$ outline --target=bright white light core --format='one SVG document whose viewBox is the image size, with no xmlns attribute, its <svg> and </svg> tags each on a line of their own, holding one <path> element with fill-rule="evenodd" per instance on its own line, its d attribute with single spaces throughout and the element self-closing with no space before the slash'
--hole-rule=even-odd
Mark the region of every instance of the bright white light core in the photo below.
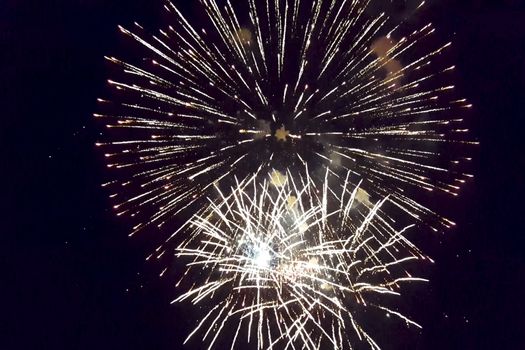
<svg viewBox="0 0 525 350">
<path fill-rule="evenodd" d="M 254 261 L 256 266 L 260 268 L 268 268 L 270 264 L 271 258 L 271 256 L 268 247 L 265 245 L 261 245 L 255 250 L 255 254 Z"/>
</svg>

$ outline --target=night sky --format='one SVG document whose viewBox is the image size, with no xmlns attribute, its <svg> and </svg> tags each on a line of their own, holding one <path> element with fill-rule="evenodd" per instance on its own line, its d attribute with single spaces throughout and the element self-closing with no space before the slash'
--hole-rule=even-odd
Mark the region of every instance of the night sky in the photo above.
<svg viewBox="0 0 525 350">
<path fill-rule="evenodd" d="M 169 304 L 176 295 L 173 279 L 159 279 L 156 270 L 144 263 L 144 258 L 157 241 L 145 233 L 136 238 L 128 238 L 129 222 L 114 215 L 107 192 L 99 186 L 108 178 L 103 156 L 94 145 L 103 130 L 91 117 L 97 109 L 96 99 L 107 91 L 108 66 L 103 55 L 125 56 L 126 44 L 117 29 L 118 23 L 129 27 L 135 20 L 152 30 L 157 27 L 162 13 L 160 0 L 69 0 L 29 1 L 3 0 L 0 5 L 0 89 L 2 98 L 0 131 L 4 192 L 0 210 L 4 217 L 1 224 L 2 303 L 0 333 L 0 349 L 201 349 L 197 341 L 184 348 L 182 342 L 196 320 L 190 307 Z M 424 268 L 431 282 L 408 291 L 403 302 L 412 317 L 425 327 L 406 331 L 403 323 L 377 319 L 378 339 L 384 349 L 525 349 L 525 210 L 522 200 L 525 194 L 525 158 L 523 145 L 525 137 L 525 3 L 518 0 L 434 0 L 422 15 L 432 21 L 443 38 L 453 38 L 452 54 L 457 64 L 457 88 L 475 105 L 469 119 L 473 138 L 482 142 L 474 151 L 473 172 L 477 177 L 465 186 L 459 198 L 451 200 L 446 211 L 458 223 L 457 228 L 429 238 L 424 245 L 426 251 L 437 263 Z"/>
</svg>

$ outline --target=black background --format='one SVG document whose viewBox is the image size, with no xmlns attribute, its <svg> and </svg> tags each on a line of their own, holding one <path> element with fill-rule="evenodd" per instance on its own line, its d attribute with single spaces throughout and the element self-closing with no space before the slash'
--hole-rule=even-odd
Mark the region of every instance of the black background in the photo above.
<svg viewBox="0 0 525 350">
<path fill-rule="evenodd" d="M 114 217 L 107 195 L 100 185 L 107 176 L 102 157 L 94 146 L 100 131 L 92 118 L 97 99 L 105 90 L 107 67 L 102 56 L 122 53 L 122 39 L 116 28 L 117 24 L 128 26 L 135 20 L 153 29 L 161 14 L 161 0 L 86 0 L 24 1 L 4 0 L 0 5 L 0 35 L 2 63 L 0 67 L 2 166 L 4 194 L 1 203 L 1 262 L 4 269 L 0 284 L 4 296 L 1 300 L 0 349 L 182 349 L 182 340 L 194 321 L 189 308 L 168 305 L 176 294 L 171 281 L 160 279 L 144 265 L 147 238 L 129 239 L 127 222 Z M 396 334 L 382 335 L 379 340 L 385 349 L 524 349 L 525 230 L 523 205 L 525 157 L 523 153 L 525 85 L 525 4 L 521 1 L 434 0 L 426 12 L 442 35 L 453 38 L 457 65 L 459 90 L 473 103 L 472 136 L 481 142 L 474 160 L 475 180 L 467 185 L 461 198 L 453 204 L 458 228 L 444 234 L 431 252 L 436 264 L 428 269 L 432 282 L 420 290 L 421 297 L 412 303 L 412 312 L 424 326 L 423 332 L 414 331 L 409 341 L 396 339 Z M 193 348 L 203 348 L 198 342 Z"/>
</svg>

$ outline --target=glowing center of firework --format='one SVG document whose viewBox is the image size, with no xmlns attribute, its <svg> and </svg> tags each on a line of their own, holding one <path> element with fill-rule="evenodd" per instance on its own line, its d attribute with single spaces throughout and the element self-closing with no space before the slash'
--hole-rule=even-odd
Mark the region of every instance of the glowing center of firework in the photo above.
<svg viewBox="0 0 525 350">
<path fill-rule="evenodd" d="M 276 140 L 279 141 L 286 142 L 288 137 L 291 137 L 290 132 L 287 130 L 286 129 L 284 125 L 280 127 L 282 128 L 277 129 L 274 136 L 275 136 Z"/>
<path fill-rule="evenodd" d="M 271 256 L 268 247 L 265 245 L 261 245 L 255 249 L 254 259 L 255 265 L 260 268 L 267 268 L 270 266 Z"/>
</svg>

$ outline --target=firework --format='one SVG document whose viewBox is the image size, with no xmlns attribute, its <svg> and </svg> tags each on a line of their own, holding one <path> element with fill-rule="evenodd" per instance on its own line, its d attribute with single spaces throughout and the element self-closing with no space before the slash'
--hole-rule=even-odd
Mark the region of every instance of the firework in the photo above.
<svg viewBox="0 0 525 350">
<path fill-rule="evenodd" d="M 359 188 L 349 187 L 328 170 L 324 182 L 319 186 L 310 178 L 302 179 L 290 174 L 284 175 L 286 182 L 276 185 L 272 175 L 270 181 L 252 181 L 235 187 L 227 197 L 219 190 L 220 202 L 211 201 L 205 215 L 195 215 L 188 224 L 190 237 L 177 249 L 177 255 L 188 260 L 188 268 L 180 284 L 191 286 L 176 301 L 189 301 L 207 311 L 188 339 L 200 331 L 211 348 L 224 332 L 232 334 L 231 349 L 238 347 L 244 337 L 248 342 L 255 341 L 258 349 L 284 348 L 317 349 L 323 348 L 352 349 L 354 344 L 347 336 L 353 330 L 356 340 L 366 343 L 373 349 L 380 348 L 359 321 L 358 310 L 365 308 L 374 308 L 398 317 L 408 325 L 420 327 L 417 323 L 400 313 L 380 304 L 389 296 L 398 296 L 400 286 L 407 282 L 426 281 L 413 276 L 402 267 L 411 261 L 428 259 L 404 236 L 410 226 L 398 231 L 382 217 L 381 208 L 389 199 L 384 199 L 376 203 L 363 203 L 358 200 Z"/>
<path fill-rule="evenodd" d="M 266 173 L 271 169 L 303 169 L 307 163 L 313 178 L 327 167 L 340 174 L 350 173 L 349 183 L 355 185 L 362 181 L 360 195 L 369 201 L 389 196 L 389 200 L 409 217 L 426 223 L 436 230 L 454 224 L 436 213 L 426 192 L 434 191 L 457 195 L 461 186 L 471 175 L 465 173 L 467 158 L 460 147 L 467 143 L 461 115 L 470 106 L 466 100 L 455 96 L 450 79 L 454 66 L 445 64 L 442 56 L 451 43 L 436 44 L 431 23 L 407 33 L 405 24 L 396 23 L 385 13 L 371 15 L 369 0 L 346 1 L 250 0 L 238 10 L 228 1 L 222 7 L 214 0 L 200 0 L 199 5 L 205 14 L 194 26 L 170 1 L 165 4 L 171 25 L 151 36 L 138 23 L 133 30 L 119 29 L 136 43 L 143 56 L 126 61 L 113 57 L 106 58 L 120 70 L 108 84 L 114 91 L 112 100 L 100 99 L 101 112 L 95 116 L 107 122 L 109 140 L 98 144 L 105 149 L 108 162 L 118 180 L 105 184 L 114 192 L 117 213 L 136 217 L 133 233 L 152 225 L 162 227 L 187 208 L 201 208 L 201 200 L 214 193 L 214 185 L 224 189 L 234 185 L 234 176 L 245 181 L 258 173 Z"/>
</svg>

